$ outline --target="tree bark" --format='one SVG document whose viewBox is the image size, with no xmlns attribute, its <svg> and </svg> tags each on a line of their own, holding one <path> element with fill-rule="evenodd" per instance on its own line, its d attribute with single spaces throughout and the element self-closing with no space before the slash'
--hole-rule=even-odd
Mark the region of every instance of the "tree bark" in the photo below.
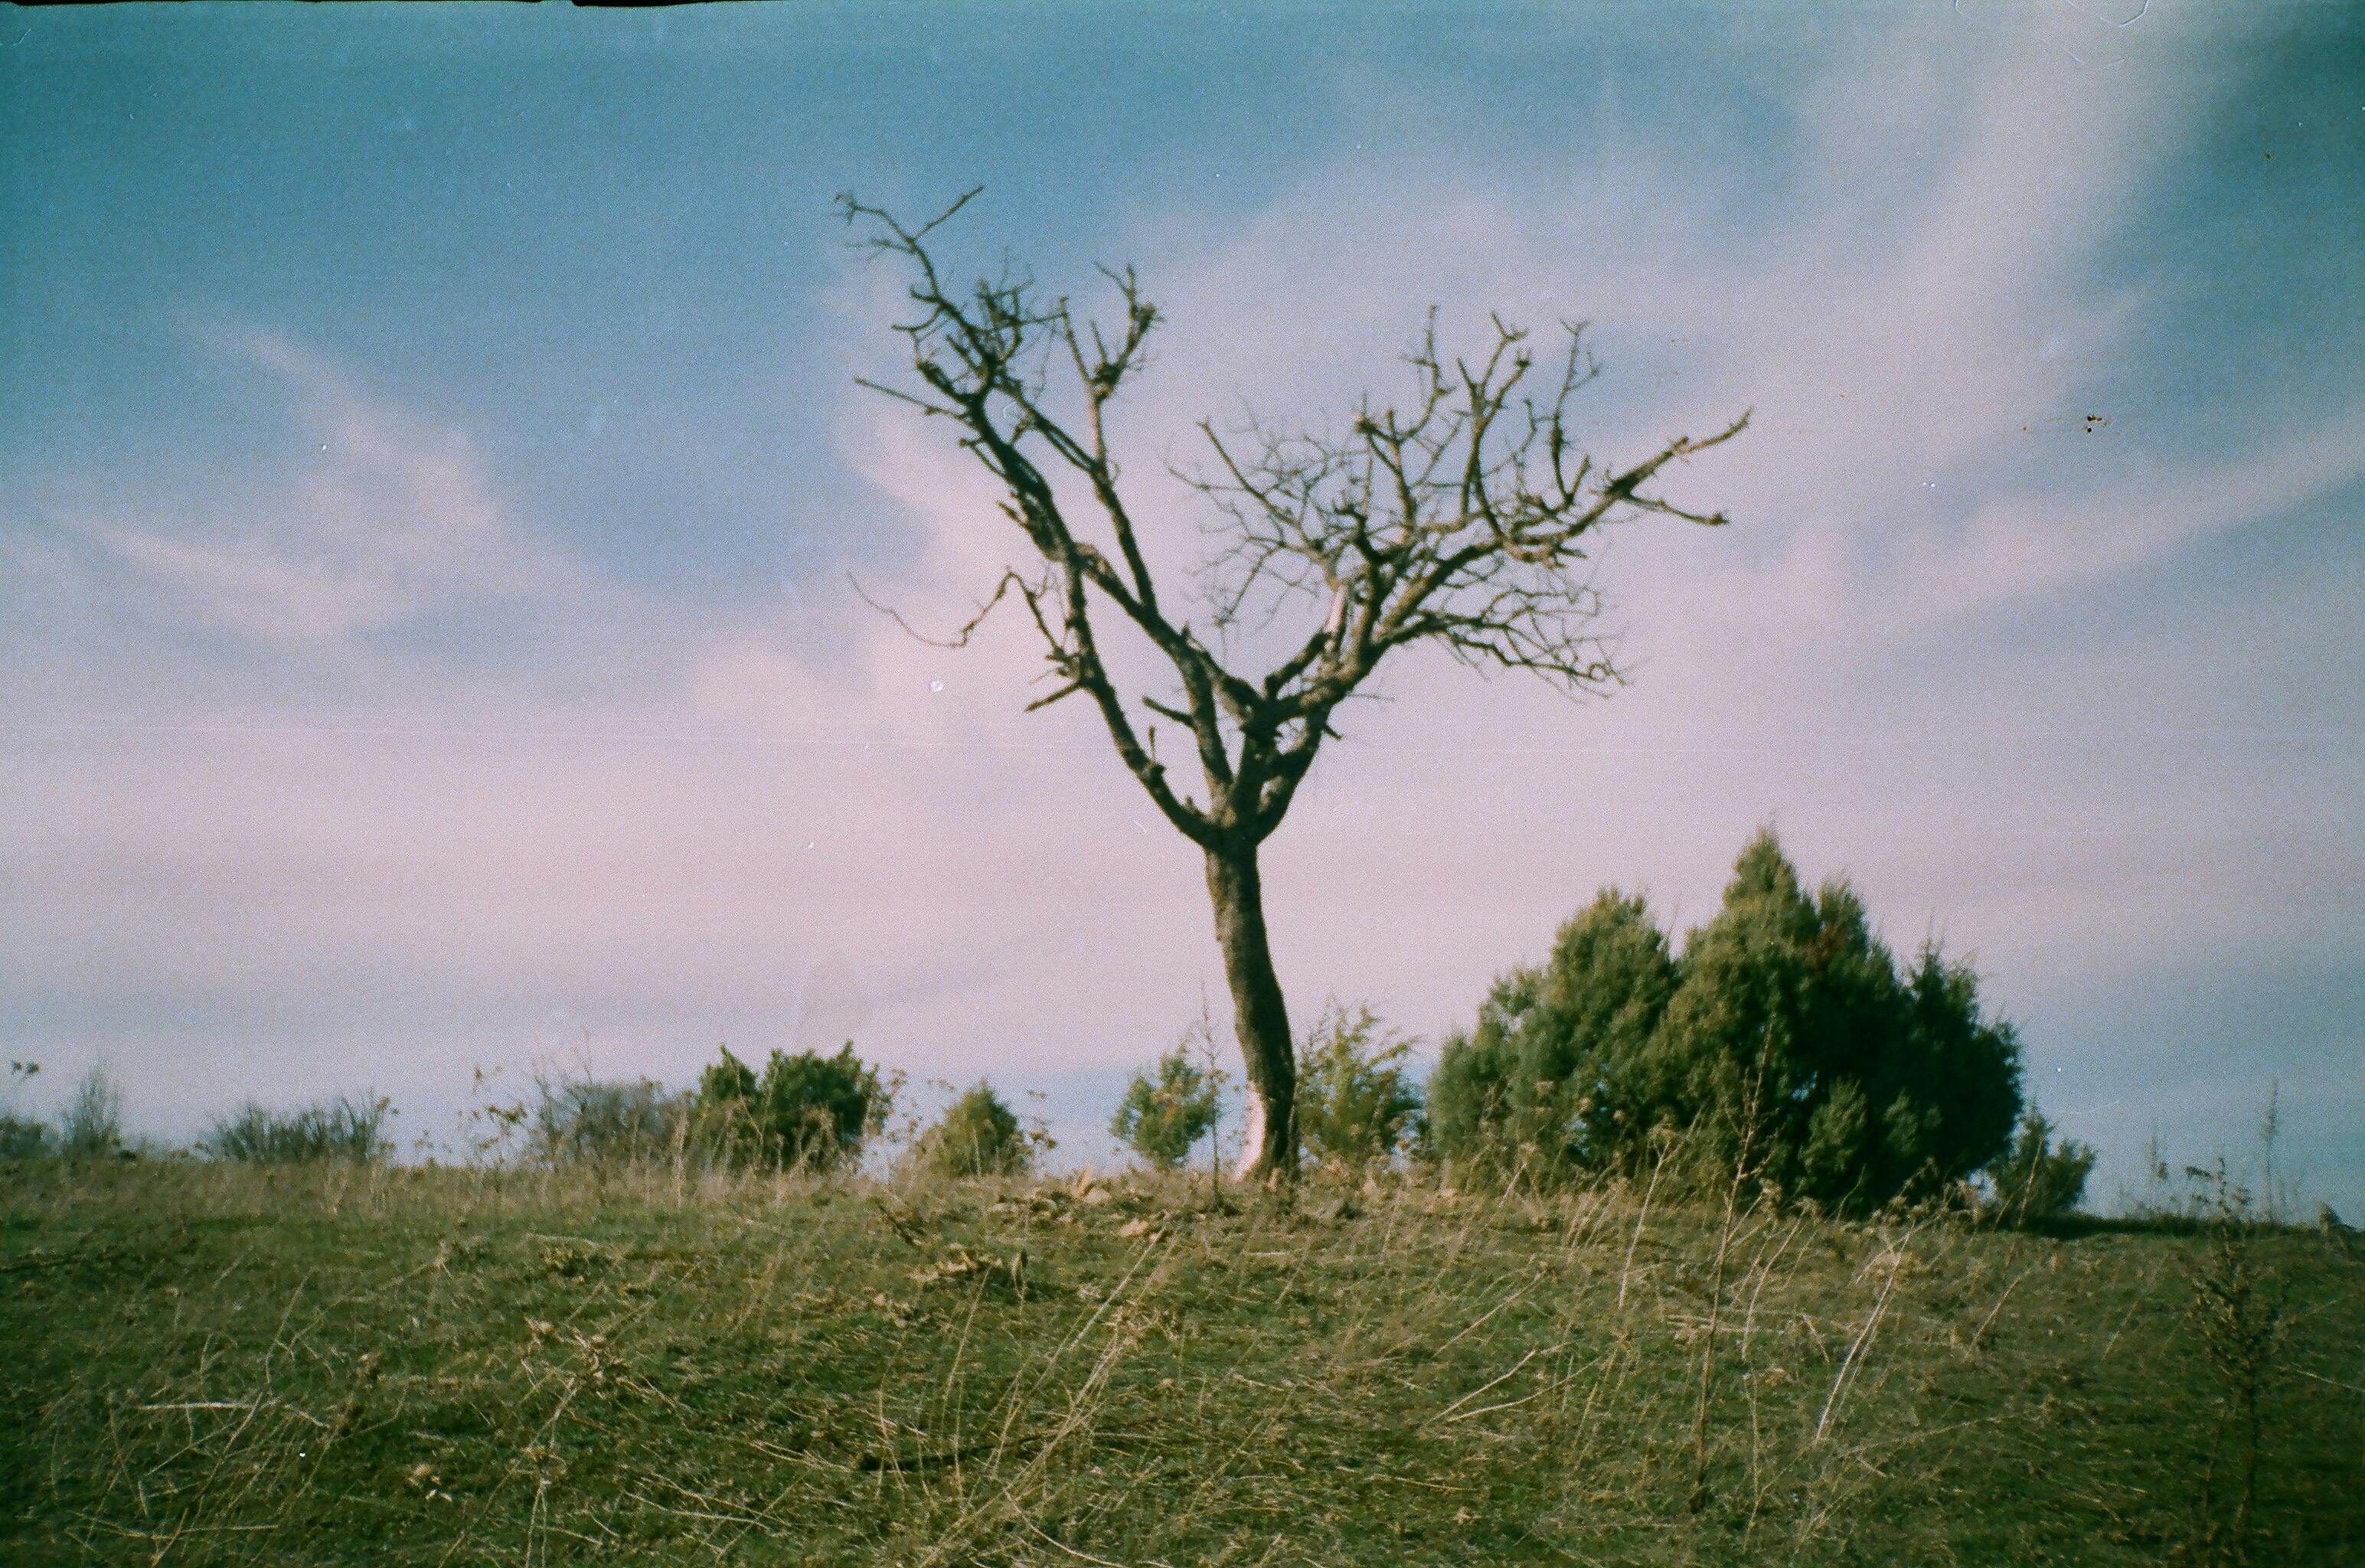
<svg viewBox="0 0 2365 1568">
<path fill-rule="evenodd" d="M 1283 991 L 1273 967 L 1263 913 L 1255 845 L 1212 846 L 1206 850 L 1207 879 L 1214 910 L 1216 935 L 1234 1005 L 1236 1033 L 1243 1054 L 1249 1094 L 1246 1145 L 1237 1178 L 1274 1184 L 1295 1178 L 1298 1150 L 1295 1109 L 1296 1081 L 1294 1047 Z"/>
</svg>

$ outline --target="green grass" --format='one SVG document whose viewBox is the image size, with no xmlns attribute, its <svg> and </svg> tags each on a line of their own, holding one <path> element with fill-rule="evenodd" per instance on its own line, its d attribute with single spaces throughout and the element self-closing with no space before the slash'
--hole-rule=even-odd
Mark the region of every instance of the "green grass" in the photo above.
<svg viewBox="0 0 2365 1568">
<path fill-rule="evenodd" d="M 537 1563 L 2125 1563 L 2228 1560 L 2238 1432 L 2210 1473 L 2220 1539 L 2205 1545 L 2198 1509 L 2223 1393 L 2190 1311 L 2202 1242 L 2168 1230 L 2104 1230 L 2054 1240 L 1933 1224 L 1861 1226 L 1763 1214 L 1735 1223 L 1717 1290 L 1718 1215 L 1597 1192 L 1545 1202 L 1452 1193 L 1419 1176 L 1209 1207 L 1205 1179 L 1074 1185 L 1003 1181 L 915 1188 L 844 1182 L 169 1163 L 0 1170 L 0 1562 Z M 2289 1297 L 2291 1331 L 2265 1388 L 2252 1563 L 2365 1562 L 2365 1267 L 2337 1239 L 2277 1232 L 2249 1254 Z M 1715 1354 L 1704 1426 L 1698 1400 L 1711 1316 Z"/>
</svg>

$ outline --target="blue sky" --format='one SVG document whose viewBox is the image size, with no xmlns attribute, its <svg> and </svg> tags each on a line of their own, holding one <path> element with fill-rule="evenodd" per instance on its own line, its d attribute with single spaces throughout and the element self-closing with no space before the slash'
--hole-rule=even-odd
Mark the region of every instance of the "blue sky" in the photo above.
<svg viewBox="0 0 2365 1568">
<path fill-rule="evenodd" d="M 1949 7 L 689 7 L 644 15 L 538 7 L 110 7 L 17 13 L 0 60 L 0 1034 L 60 1085 L 96 1059 L 129 1081 L 142 1125 L 184 1136 L 234 1103 L 380 1086 L 421 1132 L 446 1131 L 484 1069 L 573 1059 L 682 1081 L 723 1038 L 744 1053 L 846 1037 L 913 1075 L 1039 1086 L 1084 1154 L 1118 1082 L 1220 991 L 1197 871 L 1077 713 L 1019 717 L 1034 655 L 1006 633 L 956 657 L 904 641 L 852 597 L 849 571 L 915 618 L 949 625 L 1007 556 L 987 491 L 938 439 L 852 383 L 892 369 L 893 283 L 847 250 L 828 203 L 843 188 L 914 213 L 986 186 L 947 242 L 973 269 L 1014 257 L 1084 297 L 1094 261 L 1134 261 L 1171 322 L 1120 435 L 1170 569 L 1190 567 L 1197 521 L 1165 464 L 1189 465 L 1199 415 L 1325 419 L 1376 386 L 1432 301 L 1446 328 L 1587 318 L 1608 369 L 1587 408 L 1608 454 L 1756 408 L 1748 437 L 1689 466 L 1682 490 L 1736 517 L 1731 531 L 1622 534 L 1602 570 L 1633 686 L 1586 704 L 1415 660 L 1353 717 L 1271 851 L 1272 920 L 1295 1011 L 1359 997 L 1433 1040 L 1605 881 L 1644 890 L 1676 925 L 1702 918 L 1749 829 L 1773 820 L 1809 875 L 1852 875 L 1900 946 L 1941 932 L 2023 1027 L 2036 1094 L 2126 1180 L 2155 1127 L 2174 1158 L 2247 1157 L 2270 1085 L 2281 1085 L 2285 1166 L 2344 1208 L 2365 1205 L 2365 665 L 2356 639 L 2365 567 L 2365 35 L 2346 7 L 1961 4 Z"/>
</svg>

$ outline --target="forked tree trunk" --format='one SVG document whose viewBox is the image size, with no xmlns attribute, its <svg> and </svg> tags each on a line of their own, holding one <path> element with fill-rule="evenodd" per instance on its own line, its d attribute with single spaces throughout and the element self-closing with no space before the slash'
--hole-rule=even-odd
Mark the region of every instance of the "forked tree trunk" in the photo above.
<svg viewBox="0 0 2365 1568">
<path fill-rule="evenodd" d="M 1274 1183 L 1294 1180 L 1297 1167 L 1295 1055 L 1283 995 L 1272 964 L 1262 906 L 1256 846 L 1207 850 L 1207 878 L 1214 911 L 1216 935 L 1234 1005 L 1236 1032 L 1243 1053 L 1249 1093 L 1246 1147 L 1236 1174 L 1239 1180 Z"/>
</svg>

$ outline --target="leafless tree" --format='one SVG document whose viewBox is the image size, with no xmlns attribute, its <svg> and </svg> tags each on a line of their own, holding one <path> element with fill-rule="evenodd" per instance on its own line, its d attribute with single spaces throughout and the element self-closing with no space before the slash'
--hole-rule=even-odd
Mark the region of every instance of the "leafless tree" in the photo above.
<svg viewBox="0 0 2365 1568">
<path fill-rule="evenodd" d="M 1594 627 L 1601 607 L 1587 565 L 1593 535 L 1618 519 L 1651 512 L 1714 526 L 1726 518 L 1676 506 L 1651 487 L 1663 468 L 1738 435 L 1748 414 L 1707 438 L 1676 437 L 1630 467 L 1598 465 L 1574 446 L 1567 409 L 1597 369 L 1577 325 L 1566 328 L 1566 348 L 1541 375 L 1526 332 L 1495 319 L 1482 355 L 1448 362 L 1438 346 L 1435 311 L 1411 354 L 1412 397 L 1399 407 L 1362 399 L 1343 438 L 1257 428 L 1232 437 L 1202 421 L 1211 461 L 1188 481 L 1216 508 L 1215 544 L 1191 617 L 1160 594 L 1109 444 L 1106 413 L 1132 375 L 1160 317 L 1131 271 L 1103 270 L 1121 313 L 1106 323 L 1080 317 L 1020 274 L 956 285 L 938 268 L 930 238 L 974 193 L 916 227 L 846 195 L 837 207 L 864 246 L 905 266 L 914 315 L 895 327 L 909 343 L 915 386 L 866 385 L 945 420 L 1003 490 L 1001 510 L 1032 549 L 1026 567 L 1009 569 L 950 644 L 958 646 L 996 607 L 1014 598 L 1040 633 L 1054 689 L 1029 710 L 1081 695 L 1096 707 L 1120 759 L 1169 822 L 1201 849 L 1251 1100 L 1242 1179 L 1289 1180 L 1297 1165 L 1294 1042 L 1267 936 L 1258 857 L 1328 737 L 1333 714 L 1396 649 L 1432 643 L 1468 666 L 1530 672 L 1574 694 L 1615 684 L 1620 676 Z M 1104 633 L 1143 638 L 1173 671 L 1173 688 L 1126 700 L 1104 657 Z M 1237 671 L 1226 658 L 1234 637 L 1294 613 L 1302 626 L 1261 675 Z M 1155 719 L 1182 726 L 1195 745 L 1199 788 L 1177 784 L 1155 752 Z"/>
</svg>

